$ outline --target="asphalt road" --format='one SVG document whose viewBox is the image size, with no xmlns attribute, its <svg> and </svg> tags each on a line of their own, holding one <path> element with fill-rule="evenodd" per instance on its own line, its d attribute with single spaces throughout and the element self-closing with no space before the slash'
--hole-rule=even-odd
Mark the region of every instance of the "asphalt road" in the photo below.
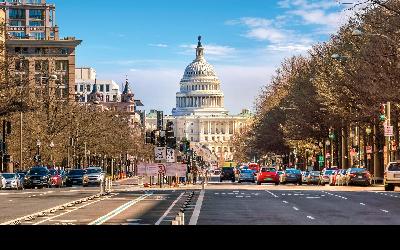
<svg viewBox="0 0 400 250">
<path fill-rule="evenodd" d="M 284 186 L 223 183 L 212 182 L 207 185 L 205 190 L 201 190 L 201 185 L 162 189 L 158 188 L 146 189 L 130 185 L 129 180 L 116 185 L 111 193 L 106 196 L 92 197 L 99 192 L 99 188 L 81 188 L 55 189 L 16 191 L 0 191 L 0 224 L 8 221 L 54 208 L 66 203 L 81 200 L 60 210 L 55 209 L 42 215 L 19 221 L 23 225 L 127 225 L 170 225 L 182 207 L 185 207 L 185 225 L 400 225 L 400 192 L 384 192 L 381 187 L 366 188 L 362 187 L 338 187 L 298 186 L 290 185 Z M 81 199 L 91 197 L 91 199 Z"/>
</svg>

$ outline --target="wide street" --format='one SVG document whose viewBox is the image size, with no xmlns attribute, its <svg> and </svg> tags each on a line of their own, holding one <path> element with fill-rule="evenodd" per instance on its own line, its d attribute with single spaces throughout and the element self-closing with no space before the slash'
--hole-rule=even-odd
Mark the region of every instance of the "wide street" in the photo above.
<svg viewBox="0 0 400 250">
<path fill-rule="evenodd" d="M 366 188 L 362 187 L 298 186 L 289 185 L 285 186 L 222 183 L 212 182 L 207 185 L 203 191 L 201 185 L 174 188 L 145 188 L 132 185 L 132 180 L 127 180 L 115 184 L 111 193 L 105 196 L 100 196 L 98 188 L 83 188 L 79 187 L 64 189 L 56 189 L 13 191 L 0 191 L 0 224 L 45 225 L 171 225 L 181 208 L 185 206 L 185 225 L 388 225 L 400 225 L 400 194 L 398 189 L 394 192 L 384 192 L 380 186 Z"/>
</svg>

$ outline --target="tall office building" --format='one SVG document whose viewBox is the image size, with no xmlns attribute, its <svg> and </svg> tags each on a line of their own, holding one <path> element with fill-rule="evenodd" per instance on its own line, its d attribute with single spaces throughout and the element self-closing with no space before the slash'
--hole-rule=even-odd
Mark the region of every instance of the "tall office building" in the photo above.
<svg viewBox="0 0 400 250">
<path fill-rule="evenodd" d="M 24 81 L 28 81 L 31 88 L 36 90 L 31 92 L 38 98 L 44 96 L 48 93 L 53 93 L 57 99 L 75 101 L 75 49 L 82 42 L 73 37 L 59 38 L 59 28 L 56 24 L 56 9 L 55 5 L 46 3 L 46 0 L 0 0 L 0 8 L 5 8 L 6 38 L 6 49 L 11 77 L 17 77 Z"/>
</svg>

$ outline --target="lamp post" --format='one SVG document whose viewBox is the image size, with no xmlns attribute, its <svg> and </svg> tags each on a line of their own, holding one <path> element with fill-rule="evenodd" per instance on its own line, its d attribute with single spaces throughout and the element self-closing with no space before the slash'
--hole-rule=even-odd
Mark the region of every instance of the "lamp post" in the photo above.
<svg viewBox="0 0 400 250">
<path fill-rule="evenodd" d="M 367 142 L 366 144 L 369 149 L 370 147 L 370 136 L 372 132 L 372 128 L 369 126 L 368 126 L 365 131 L 367 136 Z M 367 168 L 370 172 L 370 161 L 371 157 L 370 153 L 368 153 L 367 147 L 366 149 L 366 156 L 367 154 L 366 165 Z"/>
<path fill-rule="evenodd" d="M 328 148 L 331 146 L 331 142 L 328 138 L 328 141 L 327 139 L 325 143 L 326 147 L 325 152 L 328 152 Z M 326 153 L 325 158 L 326 158 L 325 163 L 325 167 L 329 167 L 329 166 L 330 160 L 329 162 L 327 158 L 329 157 L 326 157 L 328 153 Z M 331 155 L 330 157 L 332 158 L 333 156 Z"/>
<path fill-rule="evenodd" d="M 51 152 L 51 156 L 50 157 L 52 166 L 54 169 L 55 165 L 53 159 L 53 149 L 55 145 L 54 145 L 53 141 L 51 141 L 49 147 L 50 145 Z"/>
<path fill-rule="evenodd" d="M 37 163 L 38 165 L 41 161 L 40 151 L 41 143 L 41 142 L 38 138 L 36 142 L 37 150 L 36 156 Z"/>
</svg>

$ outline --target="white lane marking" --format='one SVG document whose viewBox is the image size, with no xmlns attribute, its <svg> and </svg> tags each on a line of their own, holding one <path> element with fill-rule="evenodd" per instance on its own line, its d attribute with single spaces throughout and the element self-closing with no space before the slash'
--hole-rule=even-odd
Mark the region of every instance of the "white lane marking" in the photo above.
<svg viewBox="0 0 400 250">
<path fill-rule="evenodd" d="M 274 197 L 277 198 L 279 197 L 273 193 L 269 191 L 266 191 Z"/>
<path fill-rule="evenodd" d="M 282 196 L 285 196 L 285 194 L 282 194 Z"/>
<path fill-rule="evenodd" d="M 101 225 L 103 224 L 112 218 L 116 216 L 129 208 L 134 205 L 152 195 L 153 194 L 145 194 L 136 199 L 133 200 L 121 206 L 107 214 L 101 217 L 90 223 L 88 224 L 91 225 Z"/>
<path fill-rule="evenodd" d="M 244 196 L 236 196 L 236 198 L 244 198 Z"/>
<path fill-rule="evenodd" d="M 382 209 L 380 209 L 382 212 L 389 213 L 389 211 Z"/>
<path fill-rule="evenodd" d="M 298 211 L 300 210 L 296 207 L 294 207 L 292 208 L 296 211 Z"/>
<path fill-rule="evenodd" d="M 311 198 L 310 196 L 305 198 L 309 199 L 320 199 L 322 197 L 312 197 Z"/>
<path fill-rule="evenodd" d="M 228 193 L 228 195 L 234 195 L 234 193 Z"/>
<path fill-rule="evenodd" d="M 166 217 L 170 212 L 172 209 L 176 204 L 182 197 L 185 193 L 183 191 L 181 194 L 172 204 L 163 215 L 155 224 L 156 225 L 160 225 L 160 224 Z"/>
<path fill-rule="evenodd" d="M 299 194 L 294 194 L 294 196 L 299 196 Z"/>
<path fill-rule="evenodd" d="M 34 224 L 32 225 L 38 225 L 42 224 L 47 221 L 54 220 L 54 219 L 65 215 L 78 210 L 85 207 L 99 202 L 108 199 L 109 199 L 113 196 L 110 197 L 107 197 L 102 199 L 96 200 L 81 206 L 74 208 L 56 216 L 53 216 L 44 220 L 41 221 Z M 116 195 L 112 195 L 114 196 Z"/>
<path fill-rule="evenodd" d="M 367 205 L 363 203 L 359 203 L 361 204 L 360 205 L 365 206 Z"/>
<path fill-rule="evenodd" d="M 9 202 L 13 202 L 13 200 L 9 200 Z"/>
<path fill-rule="evenodd" d="M 288 196 L 291 196 L 293 194 L 288 194 Z"/>
<path fill-rule="evenodd" d="M 189 225 L 197 225 L 197 224 L 200 214 L 201 209 L 205 194 L 205 190 L 202 190 L 198 199 L 196 205 L 195 209 L 189 223 Z"/>
<path fill-rule="evenodd" d="M 215 193 L 215 195 L 219 195 L 219 193 Z"/>
<path fill-rule="evenodd" d="M 233 193 L 240 193 L 240 191 L 233 191 Z"/>
<path fill-rule="evenodd" d="M 283 201 L 283 203 L 288 204 L 288 202 L 287 201 Z"/>
<path fill-rule="evenodd" d="M 315 218 L 311 216 L 307 216 L 308 219 L 315 220 Z"/>
<path fill-rule="evenodd" d="M 246 198 L 251 198 L 251 196 L 246 196 Z"/>
</svg>

